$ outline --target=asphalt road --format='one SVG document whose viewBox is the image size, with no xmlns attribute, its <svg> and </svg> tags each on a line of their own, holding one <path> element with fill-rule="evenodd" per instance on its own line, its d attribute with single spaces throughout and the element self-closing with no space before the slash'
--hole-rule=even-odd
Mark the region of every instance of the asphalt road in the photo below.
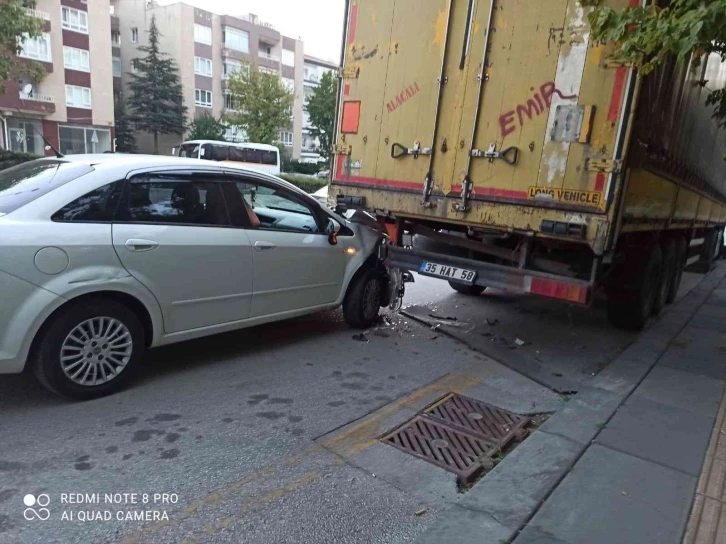
<svg viewBox="0 0 726 544">
<path fill-rule="evenodd" d="M 0 543 L 103 542 L 410 543 L 460 497 L 452 474 L 379 443 L 378 438 L 451 390 L 518 412 L 554 412 L 564 404 L 564 397 L 555 392 L 560 378 L 576 385 L 601 369 L 635 337 L 612 330 L 603 320 L 601 308 L 589 314 L 551 302 L 491 293 L 472 299 L 453 293 L 445 283 L 420 277 L 408 292 L 407 305 L 425 309 L 425 313 L 452 319 L 426 324 L 398 315 L 357 341 L 336 311 L 159 349 L 148 354 L 144 370 L 128 390 L 111 397 L 84 403 L 68 403 L 49 395 L 28 376 L 0 377 Z M 41 503 L 27 510 L 25 495 L 47 495 L 49 519 L 38 519 Z M 499 321 L 482 332 L 482 315 Z M 525 357 L 525 372 L 520 371 L 517 357 Z M 527 341 L 525 346 L 510 347 L 517 338 Z M 700 277 L 689 276 L 687 284 L 692 286 Z M 495 355 L 504 365 L 485 355 Z"/>
</svg>

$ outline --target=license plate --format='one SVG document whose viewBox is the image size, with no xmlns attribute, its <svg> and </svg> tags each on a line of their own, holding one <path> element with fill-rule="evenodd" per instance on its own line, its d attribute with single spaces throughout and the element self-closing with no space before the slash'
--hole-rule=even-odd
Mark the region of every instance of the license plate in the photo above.
<svg viewBox="0 0 726 544">
<path fill-rule="evenodd" d="M 419 273 L 426 275 L 443 278 L 462 283 L 472 285 L 476 279 L 477 273 L 473 271 L 441 264 L 427 262 L 423 262 L 419 269 Z"/>
</svg>

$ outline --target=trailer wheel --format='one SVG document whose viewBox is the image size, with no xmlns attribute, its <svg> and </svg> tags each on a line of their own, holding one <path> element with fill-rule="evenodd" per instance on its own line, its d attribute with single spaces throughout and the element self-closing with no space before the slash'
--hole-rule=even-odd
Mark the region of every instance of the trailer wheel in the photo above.
<svg viewBox="0 0 726 544">
<path fill-rule="evenodd" d="M 448 282 L 452 289 L 453 289 L 459 293 L 466 295 L 473 296 L 479 296 L 485 291 L 486 287 L 477 285 L 469 285 L 451 281 Z"/>
<path fill-rule="evenodd" d="M 661 277 L 661 281 L 655 299 L 652 312 L 654 316 L 660 315 L 666 304 L 667 300 L 674 277 L 676 268 L 676 243 L 672 240 L 668 240 L 661 245 L 661 249 L 663 261 Z"/>
<path fill-rule="evenodd" d="M 621 272 L 616 279 L 616 284 L 608 296 L 607 312 L 610 322 L 616 327 L 628 330 L 638 331 L 643 329 L 652 313 L 662 280 L 663 264 L 663 255 L 659 245 L 638 253 L 633 252 L 628 254 Z"/>
<path fill-rule="evenodd" d="M 683 273 L 686 264 L 687 250 L 687 244 L 685 238 L 681 237 L 675 241 L 675 266 L 673 275 L 669 287 L 666 303 L 671 304 L 675 301 L 681 285 Z"/>
</svg>

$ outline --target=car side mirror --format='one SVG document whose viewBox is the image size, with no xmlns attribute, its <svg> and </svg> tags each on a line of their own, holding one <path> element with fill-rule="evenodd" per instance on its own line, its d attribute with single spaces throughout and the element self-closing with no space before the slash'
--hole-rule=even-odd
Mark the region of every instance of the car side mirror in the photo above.
<svg viewBox="0 0 726 544">
<path fill-rule="evenodd" d="M 341 229 L 341 225 L 336 221 L 329 219 L 328 224 L 327 230 L 328 236 L 328 241 L 330 245 L 338 245 L 338 233 Z"/>
</svg>

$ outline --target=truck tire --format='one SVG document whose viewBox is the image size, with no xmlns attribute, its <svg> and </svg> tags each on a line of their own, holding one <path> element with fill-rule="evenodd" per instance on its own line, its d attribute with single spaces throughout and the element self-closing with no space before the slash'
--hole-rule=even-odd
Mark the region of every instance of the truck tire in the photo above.
<svg viewBox="0 0 726 544">
<path fill-rule="evenodd" d="M 113 300 L 97 299 L 71 306 L 50 318 L 49 322 L 40 331 L 29 362 L 36 377 L 43 387 L 60 396 L 75 400 L 88 400 L 108 395 L 120 390 L 137 371 L 146 346 L 143 327 L 137 315 L 125 305 Z"/>
<path fill-rule="evenodd" d="M 612 289 L 608 296 L 607 308 L 608 318 L 613 325 L 622 329 L 634 331 L 639 331 L 643 329 L 653 312 L 656 297 L 662 280 L 663 262 L 663 256 L 660 246 L 654 246 L 643 251 L 629 253 L 621 271 L 616 281 L 621 284 Z"/>
<path fill-rule="evenodd" d="M 349 286 L 343 302 L 343 311 L 346 322 L 353 328 L 364 329 L 371 327 L 377 322 L 384 293 L 383 273 L 379 270 L 374 268 L 370 268 L 362 271 L 354 277 Z"/>
<path fill-rule="evenodd" d="M 668 297 L 675 273 L 676 265 L 676 243 L 672 240 L 668 240 L 661 244 L 661 249 L 663 261 L 661 277 L 661 281 L 656 295 L 652 311 L 654 316 L 660 315 L 667 302 Z"/>
<path fill-rule="evenodd" d="M 477 285 L 469 285 L 451 281 L 449 281 L 450 287 L 459 293 L 470 296 L 479 296 L 485 291 L 486 287 Z"/>
<path fill-rule="evenodd" d="M 669 288 L 668 295 L 666 299 L 666 303 L 671 304 L 675 301 L 681 285 L 683 273 L 686 264 L 687 250 L 687 244 L 685 238 L 681 237 L 675 241 L 676 254 L 675 255 L 675 267 L 673 276 Z"/>
</svg>

